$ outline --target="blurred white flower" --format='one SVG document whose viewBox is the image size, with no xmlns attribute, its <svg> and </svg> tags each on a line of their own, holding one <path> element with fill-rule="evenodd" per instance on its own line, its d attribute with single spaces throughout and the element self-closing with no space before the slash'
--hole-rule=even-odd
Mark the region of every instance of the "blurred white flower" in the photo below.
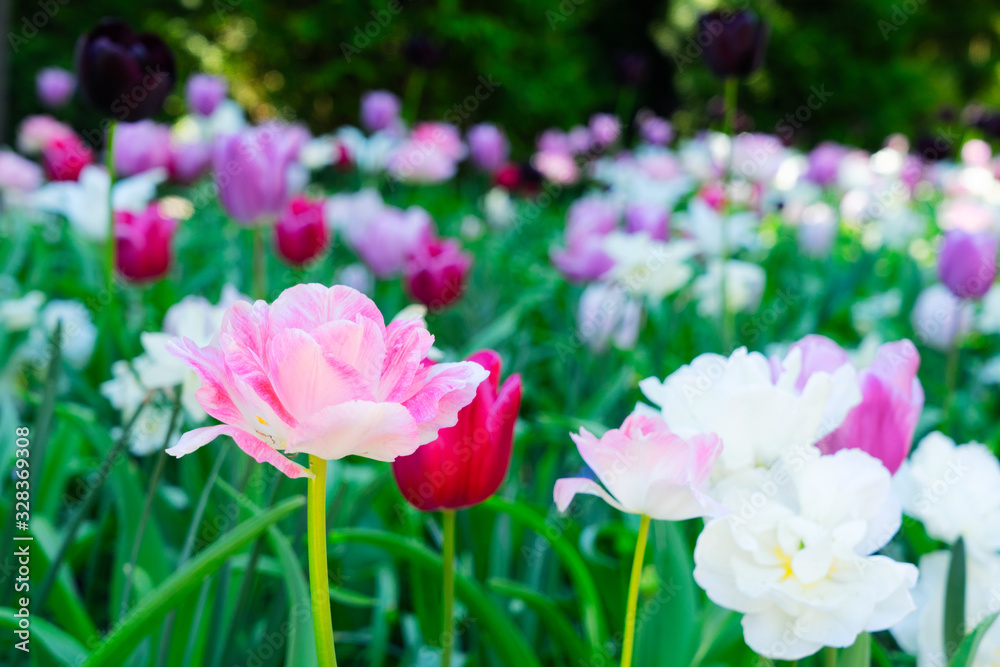
<svg viewBox="0 0 1000 667">
<path fill-rule="evenodd" d="M 725 216 L 714 209 L 700 197 L 695 197 L 690 202 L 686 212 L 676 215 L 677 227 L 695 240 L 701 250 L 712 255 L 732 254 L 738 249 L 755 247 L 757 243 L 757 235 L 758 219 L 755 213 L 747 211 Z"/>
<path fill-rule="evenodd" d="M 891 628 L 892 635 L 906 652 L 917 656 L 917 667 L 937 667 L 947 664 L 943 637 L 944 617 L 944 601 L 948 569 L 950 564 L 950 552 L 943 550 L 923 555 L 919 562 L 919 578 L 912 595 L 918 609 Z M 1000 557 L 992 555 L 984 559 L 967 558 L 966 569 L 965 611 L 965 626 L 968 633 L 989 616 L 1000 611 Z M 995 667 L 1000 653 L 1000 624 L 994 623 L 983 637 L 972 665 L 976 667 Z"/>
<path fill-rule="evenodd" d="M 758 308 L 765 286 L 766 274 L 762 267 L 756 264 L 737 260 L 730 260 L 725 263 L 725 286 L 727 307 L 733 312 L 753 312 Z M 723 276 L 722 261 L 715 259 L 710 262 L 706 272 L 695 280 L 693 291 L 698 301 L 698 313 L 706 317 L 717 316 L 721 311 L 722 291 L 721 281 Z"/>
<path fill-rule="evenodd" d="M 851 316 L 854 327 L 860 334 L 867 334 L 873 331 L 880 322 L 894 318 L 899 314 L 902 304 L 902 291 L 898 288 L 892 288 L 883 293 L 875 294 L 865 299 L 855 302 L 851 307 Z"/>
<path fill-rule="evenodd" d="M 980 556 L 1000 550 L 1000 462 L 986 446 L 974 442 L 957 446 L 952 439 L 938 432 L 933 432 L 923 438 L 908 460 L 904 462 L 894 478 L 894 487 L 902 503 L 904 513 L 922 522 L 929 536 L 949 544 L 963 536 L 969 553 Z"/>
<path fill-rule="evenodd" d="M 918 340 L 929 347 L 942 351 L 948 350 L 956 341 L 960 342 L 971 330 L 973 318 L 972 305 L 967 301 L 958 300 L 943 284 L 934 284 L 922 291 L 915 302 L 911 315 L 911 323 Z"/>
<path fill-rule="evenodd" d="M 653 240 L 647 232 L 628 234 L 616 231 L 604 237 L 604 250 L 614 263 L 605 279 L 621 284 L 633 295 L 647 295 L 656 302 L 682 288 L 692 277 L 693 269 L 687 262 L 697 251 L 695 244 L 685 240 L 666 242 Z"/>
<path fill-rule="evenodd" d="M 891 493 L 889 472 L 878 460 L 859 450 L 847 449 L 830 456 L 813 457 L 800 465 L 783 467 L 780 483 L 775 476 L 774 492 L 756 491 L 765 502 L 751 504 L 748 510 L 709 521 L 696 542 L 694 578 L 714 603 L 745 614 L 742 621 L 745 643 L 758 654 L 775 659 L 796 660 L 811 655 L 824 646 L 845 647 L 852 645 L 860 633 L 884 630 L 894 625 L 915 608 L 909 590 L 917 581 L 917 568 L 872 553 L 887 543 L 898 530 L 901 519 L 898 502 Z"/>
<path fill-rule="evenodd" d="M 93 322 L 89 311 L 81 302 L 73 300 L 50 300 L 41 311 L 37 324 L 31 331 L 28 342 L 32 356 L 45 355 L 50 337 L 55 331 L 57 324 L 62 323 L 61 342 L 61 356 L 71 366 L 77 369 L 85 368 L 90 360 L 95 347 L 97 336 L 97 329 Z"/>
<path fill-rule="evenodd" d="M 39 313 L 46 298 L 45 294 L 36 290 L 30 292 L 19 298 L 0 301 L 0 326 L 8 332 L 15 332 L 28 330 L 36 323 Z"/>
<path fill-rule="evenodd" d="M 605 350 L 610 342 L 620 349 L 632 349 L 637 342 L 642 314 L 642 304 L 621 285 L 614 285 L 598 282 L 587 286 L 581 296 L 577 312 L 577 331 L 580 338 L 591 351 L 598 352 Z"/>
<path fill-rule="evenodd" d="M 994 284 L 989 290 L 982 300 L 980 309 L 975 322 L 975 327 L 977 331 L 988 334 L 993 334 L 1000 333 L 1000 286 Z"/>
<path fill-rule="evenodd" d="M 493 187 L 483 197 L 481 208 L 488 223 L 495 227 L 506 227 L 514 218 L 516 214 L 516 207 L 509 192 L 503 187 Z"/>
</svg>

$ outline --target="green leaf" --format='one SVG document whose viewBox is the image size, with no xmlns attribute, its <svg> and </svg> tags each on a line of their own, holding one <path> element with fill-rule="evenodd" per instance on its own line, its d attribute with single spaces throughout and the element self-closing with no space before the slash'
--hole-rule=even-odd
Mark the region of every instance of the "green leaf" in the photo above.
<svg viewBox="0 0 1000 667">
<path fill-rule="evenodd" d="M 74 667 L 84 661 L 87 656 L 86 650 L 72 637 L 56 626 L 36 615 L 31 615 L 30 620 L 31 644 L 28 645 L 33 649 L 36 641 L 60 666 Z M 0 608 L 0 625 L 13 630 L 18 629 L 19 618 L 15 614 L 15 610 L 8 608 Z M 10 635 L 8 642 L 15 643 L 20 640 L 14 635 Z"/>
<path fill-rule="evenodd" d="M 315 642 L 313 636 L 313 626 L 309 585 L 304 574 L 303 568 L 288 539 L 277 526 L 271 525 L 267 530 L 267 538 L 279 560 L 284 576 L 290 602 L 286 659 L 286 665 L 310 665 L 317 662 Z M 215 484 L 224 492 L 254 514 L 262 512 L 259 507 L 220 477 Z"/>
<path fill-rule="evenodd" d="M 966 581 L 966 561 L 963 537 L 959 537 L 953 546 L 951 552 L 951 559 L 947 576 L 945 593 L 943 638 L 946 657 L 949 661 L 965 637 L 965 603 Z"/>
<path fill-rule="evenodd" d="M 185 564 L 159 586 L 147 597 L 139 601 L 113 630 L 105 638 L 86 663 L 84 667 L 95 667 L 101 665 L 119 666 L 144 637 L 155 629 L 157 625 L 175 605 L 203 581 L 205 577 L 213 573 L 229 558 L 268 528 L 304 505 L 305 497 L 297 496 L 286 500 L 240 524 Z"/>
<path fill-rule="evenodd" d="M 972 667 L 975 661 L 976 653 L 983 638 L 999 615 L 998 613 L 994 613 L 983 620 L 970 635 L 966 636 L 958 646 L 949 663 L 949 667 Z"/>
<path fill-rule="evenodd" d="M 580 600 L 581 611 L 584 633 L 587 640 L 593 647 L 602 647 L 608 634 L 601 601 L 596 584 L 586 564 L 573 544 L 559 531 L 554 531 L 547 523 L 545 517 L 525 505 L 495 496 L 480 506 L 484 508 L 509 514 L 515 519 L 526 525 L 548 541 L 566 569 Z"/>
<path fill-rule="evenodd" d="M 521 583 L 495 577 L 487 582 L 488 587 L 499 594 L 523 600 L 531 609 L 537 613 L 548 632 L 549 636 L 562 647 L 569 659 L 569 663 L 575 665 L 587 665 L 595 663 L 595 659 L 602 660 L 606 657 L 597 653 L 581 639 L 573 625 L 553 601 L 544 595 Z"/>
<path fill-rule="evenodd" d="M 483 639 L 494 647 L 504 664 L 522 667 L 541 667 L 531 647 L 504 611 L 498 609 L 476 581 L 457 572 L 455 578 L 455 593 L 468 608 L 470 614 L 480 626 Z M 380 547 L 396 556 L 407 560 L 428 570 L 439 577 L 443 569 L 442 557 L 417 540 L 381 531 L 366 529 L 344 529 L 331 532 L 328 537 L 332 543 L 364 543 Z"/>
<path fill-rule="evenodd" d="M 859 635 L 853 645 L 840 651 L 837 663 L 837 667 L 871 667 L 872 661 L 872 636 L 868 633 L 864 632 Z"/>
</svg>

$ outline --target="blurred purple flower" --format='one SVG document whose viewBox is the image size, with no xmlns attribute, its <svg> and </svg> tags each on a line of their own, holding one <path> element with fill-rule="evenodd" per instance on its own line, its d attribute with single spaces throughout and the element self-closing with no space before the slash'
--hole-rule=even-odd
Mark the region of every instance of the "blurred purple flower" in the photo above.
<svg viewBox="0 0 1000 667">
<path fill-rule="evenodd" d="M 488 123 L 484 123 L 473 126 L 467 133 L 467 140 L 470 152 L 470 159 L 475 166 L 488 173 L 494 173 L 507 162 L 509 155 L 509 144 L 503 132 L 495 125 Z"/>
<path fill-rule="evenodd" d="M 120 123 L 115 130 L 114 153 L 114 160 L 116 175 L 127 177 L 157 168 L 169 168 L 171 160 L 170 139 L 170 127 L 148 120 L 135 123 Z"/>
<path fill-rule="evenodd" d="M 76 77 L 70 72 L 64 69 L 56 67 L 50 67 L 41 70 L 36 77 L 36 92 L 43 105 L 51 109 L 57 109 L 66 105 L 71 98 L 76 88 Z"/>
<path fill-rule="evenodd" d="M 371 132 L 386 130 L 394 126 L 399 120 L 401 109 L 401 103 L 398 97 L 389 91 L 381 90 L 375 90 L 364 93 L 361 98 L 361 105 L 360 116 L 362 125 Z"/>
<path fill-rule="evenodd" d="M 998 238 L 990 232 L 970 233 L 960 229 L 953 229 L 945 235 L 938 259 L 938 272 L 940 279 L 955 296 L 965 299 L 977 299 L 983 297 L 992 286 L 997 276 L 997 262 Z"/>
<path fill-rule="evenodd" d="M 223 78 L 205 74 L 195 74 L 188 79 L 186 90 L 186 98 L 188 109 L 201 116 L 211 116 L 220 104 L 225 100 L 228 90 L 228 82 Z"/>
</svg>

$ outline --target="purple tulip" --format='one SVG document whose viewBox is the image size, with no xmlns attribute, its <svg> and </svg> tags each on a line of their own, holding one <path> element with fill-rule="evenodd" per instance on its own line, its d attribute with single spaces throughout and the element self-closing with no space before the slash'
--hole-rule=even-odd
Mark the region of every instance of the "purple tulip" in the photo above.
<svg viewBox="0 0 1000 667">
<path fill-rule="evenodd" d="M 76 47 L 76 69 L 82 97 L 96 109 L 107 116 L 113 116 L 121 121 L 134 122 L 150 118 L 160 111 L 176 80 L 176 67 L 172 52 L 159 36 L 149 33 L 135 34 L 129 25 L 121 21 L 105 19 L 90 32 L 81 36 Z"/>
<path fill-rule="evenodd" d="M 433 239 L 435 234 L 433 220 L 425 210 L 417 206 L 413 206 L 405 211 L 395 207 L 386 207 L 371 217 L 363 227 L 352 231 L 355 252 L 378 277 L 384 278 L 400 273 L 405 267 L 408 258 Z"/>
<path fill-rule="evenodd" d="M 186 90 L 186 99 L 188 108 L 195 113 L 206 117 L 212 115 L 219 105 L 225 100 L 228 90 L 228 84 L 225 79 L 205 74 L 197 74 L 188 79 Z"/>
<path fill-rule="evenodd" d="M 911 341 L 905 339 L 880 345 L 871 366 L 858 372 L 858 380 L 862 398 L 861 402 L 851 410 L 838 428 L 821 440 L 818 445 L 823 454 L 832 454 L 842 449 L 858 448 L 879 459 L 892 474 L 896 472 L 909 453 L 918 419 L 924 404 L 924 393 L 917 374 L 920 362 L 919 354 Z M 845 352 L 833 341 L 822 336 L 810 335 L 792 346 L 802 350 L 803 360 L 799 381 L 800 389 L 813 372 L 831 372 L 850 362 Z"/>
<path fill-rule="evenodd" d="M 841 161 L 848 151 L 846 147 L 833 142 L 822 142 L 811 151 L 808 157 L 808 169 L 805 177 L 814 183 L 823 186 L 829 186 L 836 182 Z"/>
<path fill-rule="evenodd" d="M 71 72 L 57 67 L 50 67 L 40 71 L 36 78 L 36 88 L 37 94 L 43 105 L 51 109 L 57 109 L 63 107 L 71 99 L 76 87 L 76 78 Z"/>
<path fill-rule="evenodd" d="M 399 120 L 401 109 L 401 103 L 398 97 L 390 92 L 383 90 L 375 90 L 364 93 L 361 98 L 361 109 L 360 113 L 362 125 L 371 132 L 386 130 L 394 126 Z"/>
<path fill-rule="evenodd" d="M 601 149 L 617 141 L 621 133 L 621 125 L 619 120 L 614 114 L 594 114 L 590 119 L 588 126 L 592 137 L 593 147 Z"/>
<path fill-rule="evenodd" d="M 136 123 L 122 123 L 116 129 L 114 145 L 114 159 L 116 174 L 124 178 L 156 168 L 169 168 L 171 160 L 170 139 L 170 130 L 168 126 L 147 120 Z"/>
<path fill-rule="evenodd" d="M 626 231 L 630 233 L 647 232 L 653 240 L 667 241 L 669 233 L 669 213 L 663 206 L 646 203 L 634 203 L 625 208 L 625 219 Z"/>
<path fill-rule="evenodd" d="M 209 144 L 198 142 L 191 142 L 187 143 L 172 143 L 170 149 L 171 157 L 169 167 L 169 172 L 171 180 L 177 183 L 188 185 L 194 183 L 209 170 L 212 160 L 212 150 Z"/>
<path fill-rule="evenodd" d="M 476 167 L 488 173 L 494 173 L 507 162 L 509 155 L 509 144 L 503 132 L 493 124 L 483 123 L 474 126 L 467 132 L 467 140 L 470 152 L 470 159 Z"/>
<path fill-rule="evenodd" d="M 698 44 L 703 44 L 705 61 L 711 71 L 719 78 L 728 78 L 732 77 L 745 78 L 762 66 L 768 38 L 768 27 L 753 11 L 745 10 L 736 12 L 716 10 L 701 16 L 698 22 Z"/>
<path fill-rule="evenodd" d="M 970 233 L 960 229 L 953 229 L 946 234 L 940 252 L 938 262 L 938 272 L 940 279 L 955 296 L 965 299 L 979 299 L 987 293 L 997 277 L 997 263 L 998 239 L 994 234 L 985 232 Z"/>
<path fill-rule="evenodd" d="M 670 143 L 674 135 L 672 124 L 667 120 L 651 113 L 645 115 L 641 115 L 638 120 L 640 134 L 643 140 L 647 143 L 656 146 L 664 146 Z"/>
<path fill-rule="evenodd" d="M 288 183 L 289 168 L 296 160 L 305 138 L 300 130 L 294 127 L 269 124 L 243 131 L 239 134 L 218 137 L 213 152 L 213 168 L 220 201 L 229 215 L 240 224 L 251 226 L 274 220 L 281 214 L 290 198 Z"/>
<path fill-rule="evenodd" d="M 619 215 L 617 207 L 605 200 L 594 197 L 586 197 L 578 200 L 571 205 L 567 213 L 567 223 L 565 233 L 566 247 L 553 249 L 551 253 L 552 260 L 560 271 L 571 281 L 580 282 L 598 279 L 611 269 L 614 263 L 604 249 L 604 237 L 617 228 Z"/>
</svg>

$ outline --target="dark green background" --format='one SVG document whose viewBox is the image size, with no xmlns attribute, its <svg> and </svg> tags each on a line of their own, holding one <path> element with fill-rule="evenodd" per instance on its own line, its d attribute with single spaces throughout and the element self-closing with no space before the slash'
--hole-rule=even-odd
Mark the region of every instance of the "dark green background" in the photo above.
<svg viewBox="0 0 1000 667">
<path fill-rule="evenodd" d="M 614 61 L 622 51 L 642 51 L 650 60 L 649 74 L 634 99 L 672 117 L 681 132 L 692 132 L 709 122 L 708 103 L 719 88 L 698 59 L 678 70 L 673 53 L 687 46 L 697 6 L 690 2 L 579 0 L 441 1 L 400 0 L 402 11 L 390 15 L 387 2 L 223 0 L 67 0 L 14 0 L 9 7 L 9 31 L 21 36 L 25 19 L 56 6 L 56 14 L 13 53 L 9 34 L 5 41 L 9 59 L 11 121 L 40 110 L 33 84 L 36 71 L 47 64 L 71 66 L 75 38 L 104 15 L 116 15 L 163 35 L 176 51 L 182 76 L 200 68 L 223 73 L 233 81 L 236 94 L 256 118 L 277 114 L 306 121 L 318 133 L 356 120 L 359 93 L 378 86 L 403 94 L 414 75 L 401 50 L 408 38 L 420 33 L 445 46 L 445 62 L 427 77 L 419 109 L 422 118 L 441 118 L 475 91 L 480 76 L 491 76 L 502 85 L 467 118 L 469 123 L 490 119 L 506 127 L 523 153 L 540 129 L 584 122 L 592 112 L 636 109 L 633 98 L 616 82 Z M 773 27 L 766 67 L 742 88 L 740 100 L 758 130 L 774 131 L 781 118 L 806 103 L 814 85 L 833 93 L 795 135 L 795 142 L 805 146 L 829 138 L 875 148 L 892 131 L 915 136 L 935 130 L 974 99 L 989 105 L 997 101 L 999 6 L 990 1 L 949 2 L 909 0 L 787 0 L 750 3 Z M 361 46 L 356 37 L 379 12 L 391 18 L 363 48 L 346 59 L 343 45 Z M 80 127 L 97 123 L 77 102 L 62 114 Z M 183 111 L 179 96 L 168 104 L 167 116 Z"/>
</svg>

